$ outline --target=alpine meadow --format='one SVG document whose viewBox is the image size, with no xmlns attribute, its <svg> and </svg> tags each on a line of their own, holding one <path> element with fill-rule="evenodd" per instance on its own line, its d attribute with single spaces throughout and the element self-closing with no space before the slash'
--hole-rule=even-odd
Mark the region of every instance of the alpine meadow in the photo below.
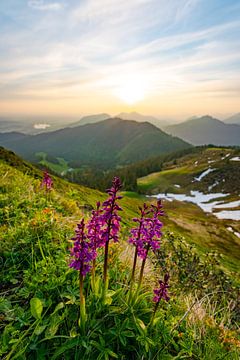
<svg viewBox="0 0 240 360">
<path fill-rule="evenodd" d="M 118 0 L 1 0 L 0 5 L 0 274 L 0 359 L 6 360 L 240 360 L 240 62 L 240 4 L 238 0 Z"/>
</svg>

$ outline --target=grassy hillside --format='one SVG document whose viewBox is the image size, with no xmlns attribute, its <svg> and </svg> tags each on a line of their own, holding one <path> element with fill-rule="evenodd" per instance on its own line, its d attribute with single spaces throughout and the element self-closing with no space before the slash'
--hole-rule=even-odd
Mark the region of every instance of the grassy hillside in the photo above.
<svg viewBox="0 0 240 360">
<path fill-rule="evenodd" d="M 138 215 L 138 207 L 146 200 L 139 195 L 130 193 L 123 193 L 123 199 L 118 200 L 123 209 L 121 227 L 120 242 L 115 244 L 111 243 L 109 250 L 109 288 L 104 299 L 101 294 L 103 253 L 100 249 L 96 265 L 96 285 L 93 289 L 93 280 L 89 273 L 84 279 L 84 289 L 87 317 L 83 326 L 83 314 L 79 315 L 79 307 L 83 309 L 79 299 L 79 272 L 69 268 L 69 250 L 76 225 L 83 216 L 88 220 L 97 201 L 105 201 L 107 194 L 63 181 L 56 177 L 52 177 L 54 185 L 52 191 L 48 193 L 40 187 L 42 173 L 10 152 L 0 148 L 0 235 L 1 273 L 0 316 L 1 320 L 0 357 L 7 360 L 14 359 L 81 359 L 85 360 L 102 359 L 181 359 L 238 359 L 240 355 L 240 336 L 237 325 L 239 321 L 238 283 L 236 279 L 224 273 L 214 253 L 200 257 L 196 248 L 190 246 L 180 237 L 169 233 L 168 217 L 163 217 L 165 235 L 162 239 L 160 250 L 148 258 L 144 273 L 143 286 L 136 293 L 137 277 L 132 289 L 133 295 L 129 298 L 129 284 L 134 248 L 126 243 L 129 236 L 129 227 L 137 225 L 130 220 Z M 158 307 L 152 302 L 153 294 L 152 289 L 156 286 L 160 276 L 162 280 L 166 272 L 170 274 L 170 299 L 167 303 L 162 300 Z M 141 263 L 138 259 L 137 274 Z"/>
<path fill-rule="evenodd" d="M 234 161 L 230 159 L 239 155 L 239 151 L 231 149 L 215 148 L 208 149 L 202 149 L 200 153 L 188 154 L 174 161 L 166 162 L 163 166 L 163 170 L 138 179 L 138 187 L 141 193 L 148 194 L 168 193 L 185 194 L 189 194 L 191 190 L 198 190 L 206 193 L 213 192 L 230 194 L 223 199 L 223 203 L 239 199 L 240 187 L 239 179 L 240 173 L 240 162 Z M 222 220 L 209 213 L 205 213 L 196 204 L 182 202 L 174 200 L 173 202 L 164 201 L 164 205 L 167 215 L 167 224 L 172 231 L 180 233 L 186 238 L 188 242 L 193 243 L 200 249 L 205 252 L 214 249 L 218 250 L 223 256 L 223 262 L 227 268 L 233 269 L 239 272 L 240 251 L 240 239 L 233 233 L 228 230 L 232 228 L 236 233 L 240 233 L 240 226 L 239 221 L 231 220 Z M 194 179 L 199 176 L 210 167 L 216 169 L 200 180 L 199 182 Z"/>
<path fill-rule="evenodd" d="M 240 151 L 229 148 L 217 148 L 212 147 L 208 148 L 199 148 L 197 153 L 191 153 L 169 162 L 165 161 L 162 167 L 162 171 L 150 174 L 138 180 L 138 187 L 141 192 L 155 193 L 162 192 L 175 192 L 184 193 L 189 192 L 190 189 L 195 190 L 208 191 L 208 187 L 213 185 L 217 180 L 218 182 L 211 191 L 216 192 L 222 191 L 228 194 L 228 192 L 238 194 L 240 190 L 239 175 L 240 168 L 239 161 L 233 161 L 230 159 L 239 156 Z M 209 174 L 200 181 L 194 181 L 194 179 L 209 168 L 216 170 Z M 179 188 L 174 185 L 180 185 Z"/>
</svg>

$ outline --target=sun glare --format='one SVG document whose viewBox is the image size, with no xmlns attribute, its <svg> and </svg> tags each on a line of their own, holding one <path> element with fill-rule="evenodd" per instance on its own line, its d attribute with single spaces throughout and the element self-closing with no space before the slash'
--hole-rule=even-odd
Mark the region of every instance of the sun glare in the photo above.
<svg viewBox="0 0 240 360">
<path fill-rule="evenodd" d="M 141 81 L 136 80 L 138 79 L 128 79 L 117 86 L 115 92 L 115 96 L 122 100 L 125 103 L 130 105 L 142 101 L 146 96 L 146 85 Z"/>
</svg>

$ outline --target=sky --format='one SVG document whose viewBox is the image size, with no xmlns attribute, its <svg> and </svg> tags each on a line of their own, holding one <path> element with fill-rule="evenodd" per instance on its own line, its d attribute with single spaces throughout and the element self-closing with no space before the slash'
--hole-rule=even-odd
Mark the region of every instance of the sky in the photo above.
<svg viewBox="0 0 240 360">
<path fill-rule="evenodd" d="M 135 111 L 164 118 L 184 119 L 188 117 L 209 114 L 221 118 L 240 112 L 240 0 L 0 0 L 0 115 L 18 116 L 22 115 L 77 116 L 105 112 L 116 114 L 123 111 Z"/>
</svg>

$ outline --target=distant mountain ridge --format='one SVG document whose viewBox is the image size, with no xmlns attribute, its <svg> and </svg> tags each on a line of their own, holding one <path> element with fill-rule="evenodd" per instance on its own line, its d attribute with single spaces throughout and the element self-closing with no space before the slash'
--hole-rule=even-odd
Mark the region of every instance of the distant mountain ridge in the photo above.
<svg viewBox="0 0 240 360">
<path fill-rule="evenodd" d="M 85 116 L 80 119 L 80 120 L 69 125 L 70 127 L 74 127 L 81 126 L 87 124 L 97 123 L 98 122 L 111 118 L 111 116 L 109 114 L 105 113 L 99 113 L 101 114 L 97 114 Z"/>
<path fill-rule="evenodd" d="M 164 120 L 159 119 L 153 116 L 147 115 L 143 115 L 139 113 L 135 112 L 129 112 L 131 113 L 126 112 L 122 112 L 115 116 L 124 120 L 132 120 L 140 122 L 148 122 L 162 129 L 168 125 L 168 122 Z"/>
<path fill-rule="evenodd" d="M 221 121 L 210 116 L 207 115 L 202 117 L 198 118 L 191 119 L 179 124 L 169 126 L 165 129 L 168 133 L 178 137 L 194 145 L 203 145 L 210 144 L 226 146 L 240 146 L 240 125 L 232 124 L 227 124 Z"/>
<path fill-rule="evenodd" d="M 224 121 L 224 123 L 231 124 L 236 124 L 240 125 L 240 112 L 236 114 L 235 114 L 230 117 L 226 118 Z"/>
<path fill-rule="evenodd" d="M 71 128 L 71 127 L 66 128 L 52 132 L 31 136 L 24 135 L 24 142 L 22 136 L 11 133 L 7 134 L 0 134 L 0 144 L 16 152 L 25 158 L 32 161 L 36 160 L 35 154 L 38 152 L 45 152 L 51 156 L 64 158 L 66 161 L 82 165 L 86 164 L 95 165 L 101 164 L 109 166 L 113 166 L 132 163 L 153 156 L 190 147 L 191 145 L 182 140 L 167 134 L 148 122 L 139 123 L 135 121 L 122 120 L 118 118 L 112 118 L 99 122 Z"/>
<path fill-rule="evenodd" d="M 133 120 L 139 122 L 148 122 L 156 126 L 156 127 L 163 128 L 167 126 L 168 122 L 164 120 L 159 119 L 153 116 L 148 115 L 144 115 L 137 112 L 121 112 L 115 116 L 115 118 L 119 118 L 123 120 Z M 79 121 L 75 122 L 72 124 L 70 124 L 70 127 L 82 126 L 82 125 L 95 123 L 111 118 L 111 117 L 112 116 L 107 113 L 102 113 L 98 114 L 90 115 L 82 117 Z"/>
</svg>

